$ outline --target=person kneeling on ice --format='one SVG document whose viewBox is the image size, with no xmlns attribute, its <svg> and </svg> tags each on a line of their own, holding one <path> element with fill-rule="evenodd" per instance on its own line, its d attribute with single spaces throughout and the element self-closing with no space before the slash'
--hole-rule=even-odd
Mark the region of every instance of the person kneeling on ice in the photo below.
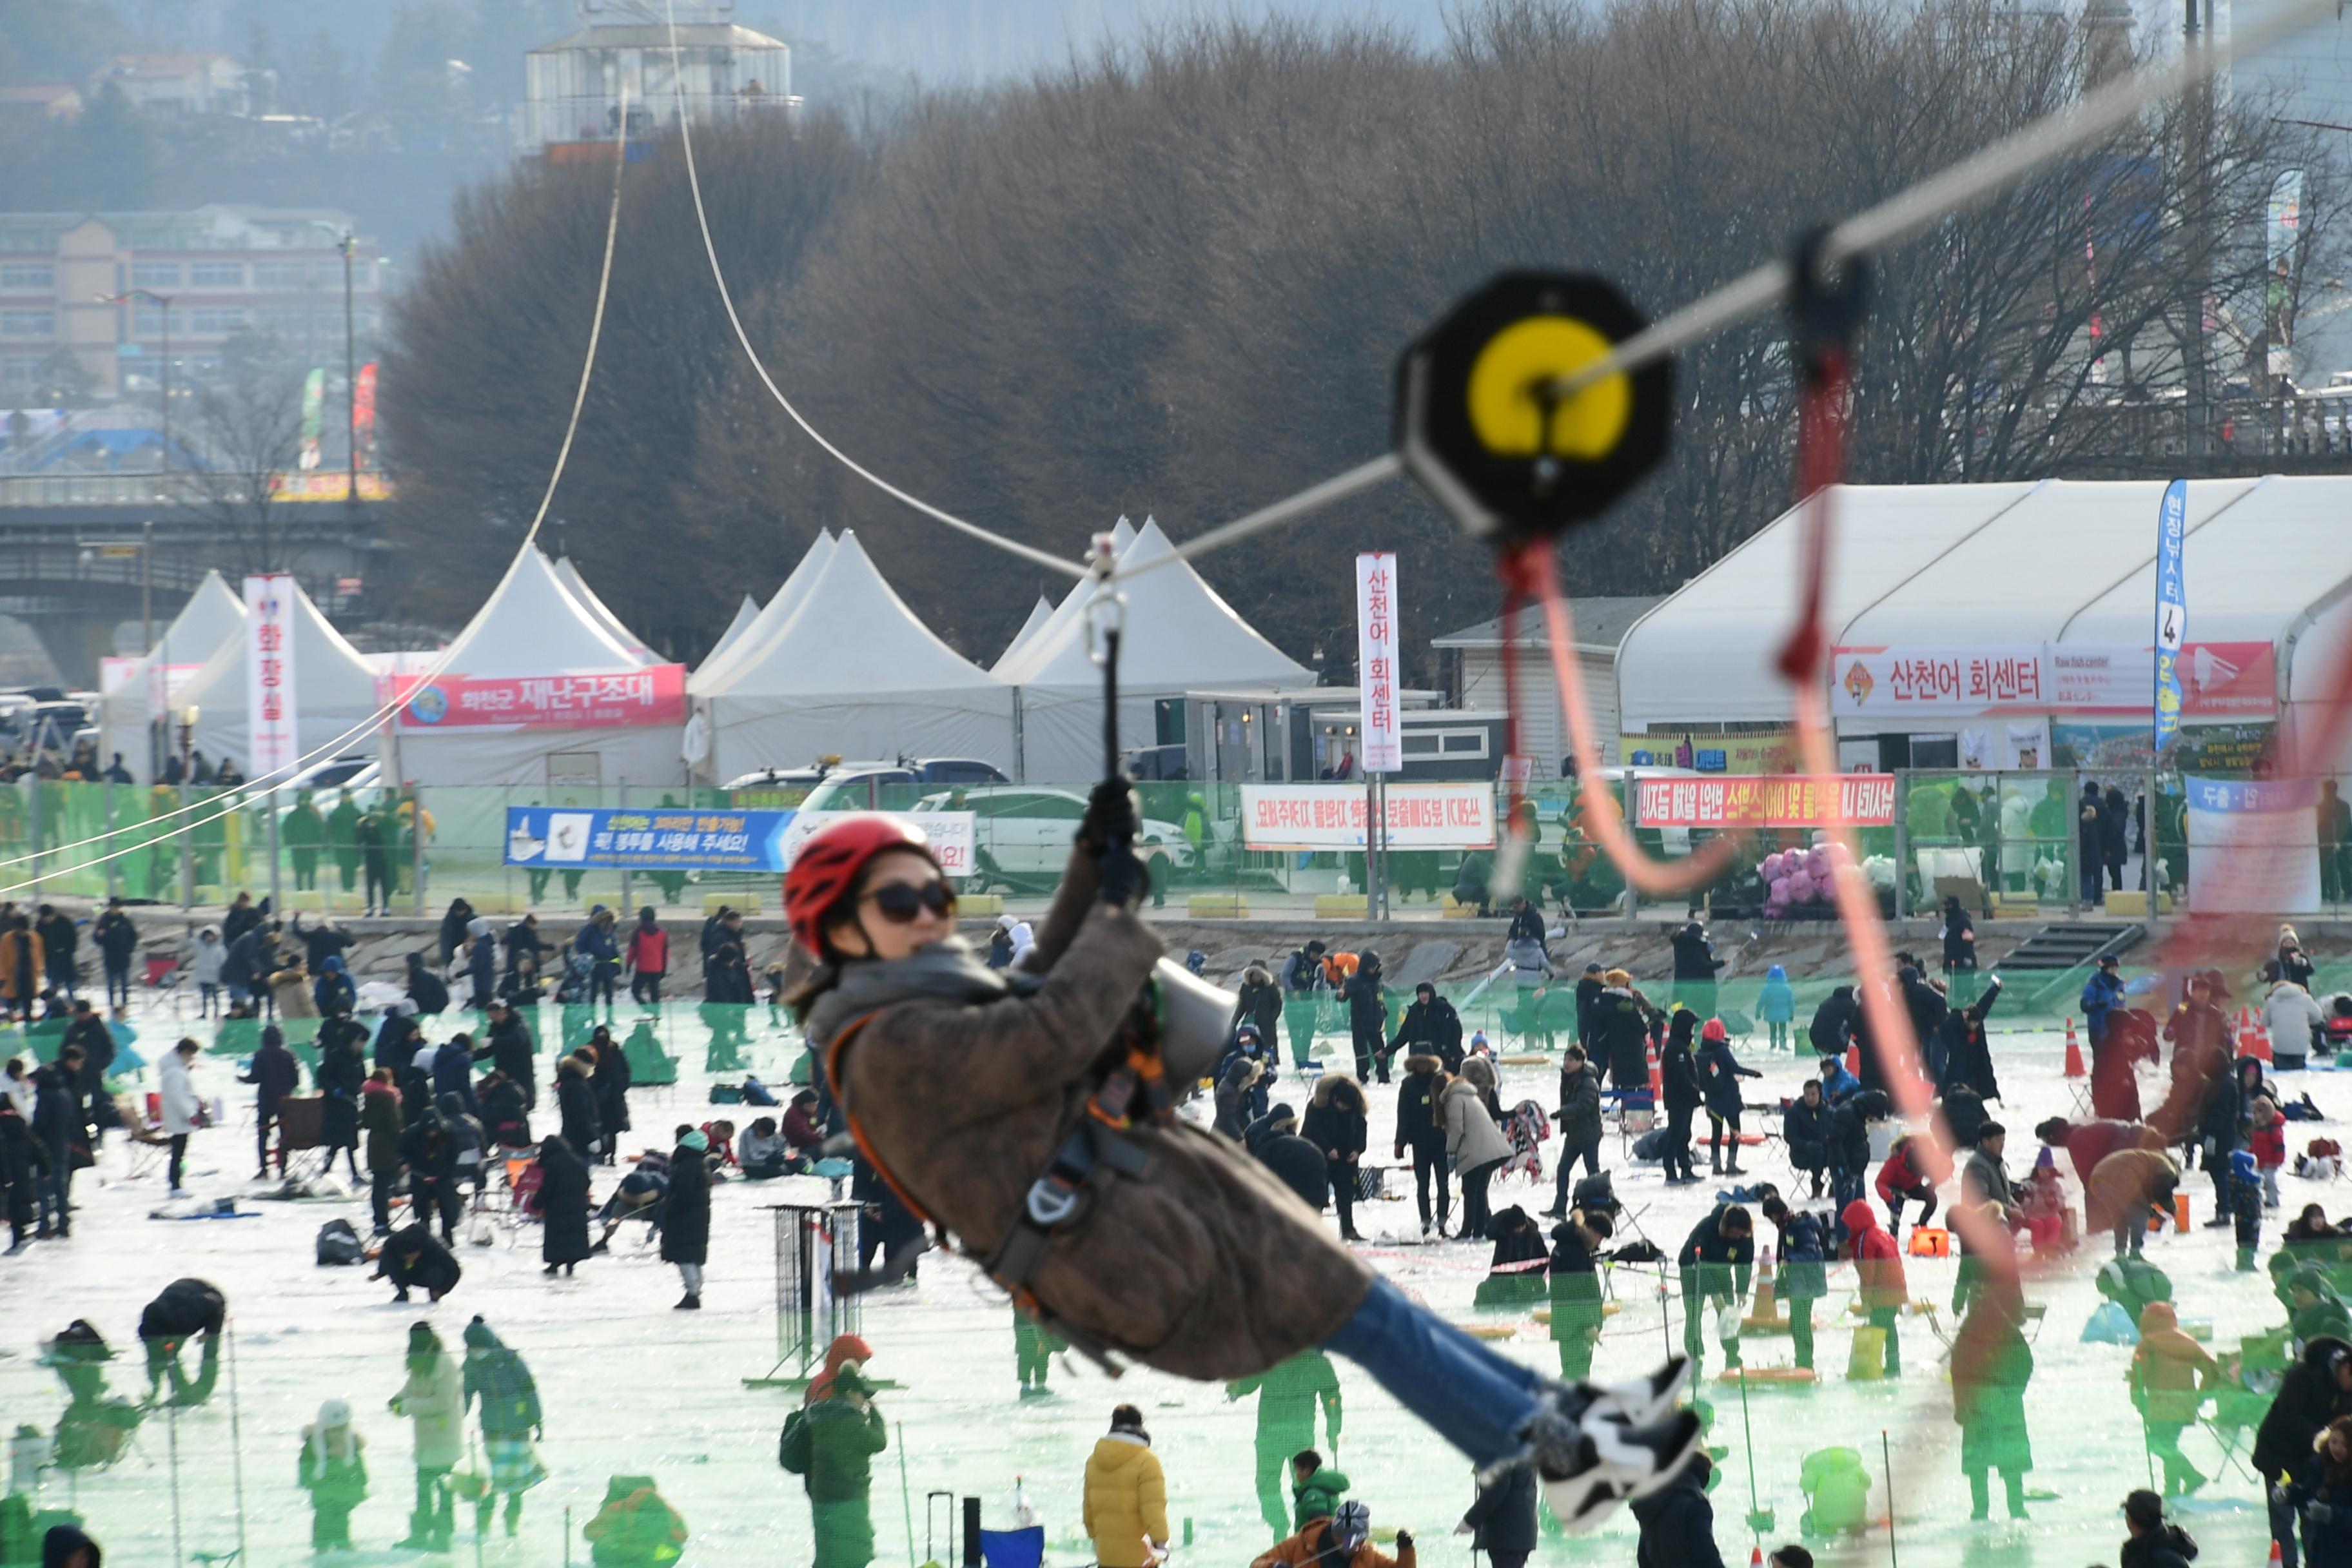
<svg viewBox="0 0 2352 1568">
<path fill-rule="evenodd" d="M 425 1223 L 414 1223 L 399 1229 L 384 1241 L 379 1258 L 379 1268 L 370 1279 L 389 1279 L 395 1289 L 394 1301 L 408 1302 L 412 1287 L 423 1287 L 436 1302 L 453 1290 L 462 1277 L 462 1267 L 446 1247 L 435 1239 Z"/>
<path fill-rule="evenodd" d="M 1697 1442 L 1697 1418 L 1672 1408 L 1689 1370 L 1679 1359 L 1635 1385 L 1607 1389 L 1547 1380 L 1412 1303 L 1336 1241 L 1271 1175 L 1231 1143 L 1169 1115 L 1151 1011 L 1137 1009 L 1163 944 L 1134 911 L 1149 880 L 1131 847 L 1139 826 L 1130 784 L 1114 778 L 1095 789 L 1053 907 L 1033 949 L 1010 969 L 990 971 L 953 931 L 954 898 L 922 834 L 901 820 L 864 813 L 836 821 L 803 845 L 785 882 L 786 914 L 797 944 L 816 961 L 791 998 L 860 1150 L 919 1215 L 942 1227 L 1053 1331 L 1097 1358 L 1120 1352 L 1162 1371 L 1217 1383 L 1250 1376 L 1317 1346 L 1349 1358 L 1486 1470 L 1535 1464 L 1564 1525 L 1589 1529 L 1619 1500 L 1660 1486 Z M 884 1269 L 904 1274 L 912 1247 Z"/>
<path fill-rule="evenodd" d="M 1395 1536 L 1396 1554 L 1392 1558 L 1371 1544 L 1369 1510 L 1363 1503 L 1352 1502 L 1342 1505 L 1333 1516 L 1311 1522 L 1255 1560 L 1249 1568 L 1416 1568 L 1417 1560 L 1412 1532 L 1401 1529 Z"/>
</svg>

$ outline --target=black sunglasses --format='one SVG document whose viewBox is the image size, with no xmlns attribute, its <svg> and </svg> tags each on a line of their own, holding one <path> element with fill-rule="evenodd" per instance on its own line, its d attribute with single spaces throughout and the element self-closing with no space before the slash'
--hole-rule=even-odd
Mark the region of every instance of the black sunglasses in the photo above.
<svg viewBox="0 0 2352 1568">
<path fill-rule="evenodd" d="M 917 885 L 899 882 L 888 883 L 865 895 L 886 920 L 898 924 L 911 923 L 924 909 L 937 916 L 946 916 L 954 909 L 956 899 L 944 881 L 934 880 Z"/>
</svg>

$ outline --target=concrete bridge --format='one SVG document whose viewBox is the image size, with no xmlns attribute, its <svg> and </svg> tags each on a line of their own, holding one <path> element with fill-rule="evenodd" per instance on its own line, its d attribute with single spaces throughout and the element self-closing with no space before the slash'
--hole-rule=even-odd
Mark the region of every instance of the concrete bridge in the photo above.
<svg viewBox="0 0 2352 1568">
<path fill-rule="evenodd" d="M 96 687 L 100 658 L 111 652 L 114 627 L 146 616 L 160 629 L 212 569 L 235 582 L 249 570 L 289 570 L 324 605 L 337 599 L 339 580 L 363 580 L 381 544 L 379 526 L 385 489 L 380 474 L 362 473 L 355 502 L 345 472 L 281 475 L 270 501 L 257 506 L 232 480 L 177 473 L 0 475 L 0 614 L 26 620 L 69 686 Z"/>
</svg>

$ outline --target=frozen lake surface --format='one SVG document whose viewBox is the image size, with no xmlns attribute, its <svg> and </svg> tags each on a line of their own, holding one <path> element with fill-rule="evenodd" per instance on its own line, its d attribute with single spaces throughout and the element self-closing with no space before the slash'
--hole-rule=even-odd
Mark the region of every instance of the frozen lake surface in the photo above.
<svg viewBox="0 0 2352 1568">
<path fill-rule="evenodd" d="M 66 1399 L 37 1345 L 77 1316 L 90 1319 L 117 1350 L 110 1391 L 134 1397 L 144 1390 L 134 1331 L 141 1306 L 173 1278 L 193 1274 L 221 1285 L 232 1309 L 231 1363 L 210 1404 L 173 1417 L 155 1411 L 111 1468 L 47 1476 L 44 1502 L 77 1507 L 115 1563 L 153 1564 L 183 1563 L 223 1558 L 243 1538 L 252 1564 L 309 1562 L 310 1509 L 294 1479 L 299 1433 L 326 1398 L 348 1398 L 368 1446 L 372 1494 L 354 1518 L 355 1562 L 401 1562 L 412 1489 L 410 1423 L 388 1414 L 411 1321 L 432 1321 L 450 1345 L 478 1312 L 530 1363 L 546 1407 L 545 1483 L 530 1493 L 520 1537 L 482 1542 L 478 1560 L 512 1568 L 566 1563 L 588 1562 L 577 1534 L 614 1473 L 650 1473 L 691 1530 L 686 1563 L 805 1563 L 813 1542 L 799 1479 L 777 1468 L 776 1436 L 798 1393 L 743 1387 L 777 1361 L 772 1215 L 780 1184 L 730 1183 L 717 1189 L 704 1311 L 673 1311 L 680 1283 L 632 1226 L 570 1279 L 541 1277 L 536 1231 L 459 1250 L 467 1278 L 443 1303 L 397 1306 L 367 1269 L 314 1267 L 314 1233 L 338 1214 L 367 1229 L 364 1195 L 353 1203 L 242 1203 L 250 1218 L 173 1223 L 147 1217 L 163 1197 L 162 1167 L 133 1182 L 117 1134 L 97 1171 L 79 1176 L 77 1234 L 0 1265 L 0 1414 L 48 1431 Z M 1850 1267 L 1832 1270 L 1814 1388 L 1757 1389 L 1748 1410 L 1705 1368 L 1724 1474 L 1713 1495 L 1726 1562 L 1747 1561 L 1751 1447 L 1758 1504 L 1778 1516 L 1763 1544 L 1796 1538 L 1801 1457 L 1832 1443 L 1859 1447 L 1879 1473 L 1882 1432 L 1892 1454 L 1901 1562 L 1982 1568 L 2114 1562 L 2123 1492 L 2148 1482 L 2139 1422 L 2126 1392 L 2126 1348 L 2078 1343 L 2104 1245 L 2026 1291 L 2045 1308 L 2028 1404 L 2034 1458 L 2031 1522 L 1970 1524 L 1941 1349 L 1925 1319 L 1906 1318 L 1900 1382 L 1845 1382 Z M 1055 1368 L 1051 1400 L 1017 1400 L 1011 1306 L 961 1258 L 929 1257 L 917 1284 L 869 1296 L 863 1313 L 892 1444 L 875 1467 L 878 1565 L 923 1560 L 925 1493 L 977 1494 L 997 1523 L 1017 1477 L 1046 1528 L 1049 1563 L 1091 1562 L 1078 1521 L 1082 1466 L 1116 1402 L 1141 1405 L 1166 1471 L 1180 1563 L 1244 1563 L 1268 1542 L 1252 1484 L 1254 1406 L 1140 1367 L 1115 1382 L 1073 1359 Z M 1431 1564 L 1469 1563 L 1467 1542 L 1449 1532 L 1474 1493 L 1466 1464 L 1343 1361 L 1346 1421 L 1338 1458 L 1381 1531 L 1409 1526 Z M 1458 1321 L 1525 1321 L 1526 1314 L 1474 1312 L 1486 1246 L 1419 1246 L 1409 1177 L 1359 1215 L 1374 1266 Z M 2151 1241 L 2186 1316 L 2213 1320 L 2215 1351 L 2284 1320 L 2262 1275 L 2233 1274 L 2229 1232 L 2197 1229 Z M 2208 1563 L 2262 1563 L 2267 1538 L 2256 1485 L 2208 1430 L 2189 1433 L 2187 1452 L 2215 1481 L 2182 1512 Z M 1995 1035 L 2012 1174 L 2031 1168 L 2035 1121 L 2075 1108 L 2054 1034 Z M 705 1049 L 708 1034 L 684 1005 L 660 1026 L 681 1072 L 675 1089 L 635 1091 L 628 1148 L 667 1143 L 673 1124 L 746 1113 L 709 1104 Z M 253 1113 L 229 1058 L 204 1057 L 200 1090 L 228 1098 L 232 1124 L 194 1139 L 188 1185 L 199 1196 L 249 1194 Z M 1664 1317 L 1654 1273 L 1619 1268 L 1595 1375 L 1627 1376 L 1656 1363 L 1681 1321 Z M 1612 1136 L 1606 1150 L 1638 1226 L 1672 1255 L 1716 1188 L 1666 1189 L 1655 1166 L 1633 1166 Z M 1631 1563 L 1636 1528 L 1622 1511 L 1591 1538 L 1547 1537 L 1537 1562 Z M 772 1085 L 786 1078 L 798 1040 L 755 1011 L 750 1065 Z M 1814 1063 L 1750 1046 L 1742 1059 L 1766 1072 L 1751 1100 L 1791 1093 Z M 2352 1190 L 2288 1176 L 2263 1241 L 2303 1203 L 2347 1204 Z M 1553 1102 L 1558 1074 L 1550 1065 L 1506 1067 L 1503 1100 Z M 1953 1263 L 1906 1258 L 1914 1298 L 1948 1301 Z M 2295 1080 L 2335 1119 L 2352 1104 L 2352 1084 L 2319 1071 Z M 1549 1372 L 1558 1364 L 1544 1329 L 1529 1321 L 1503 1350 Z M 1549 1177 L 1498 1184 L 1494 1205 L 1548 1206 Z M 1884 1530 L 1837 1555 L 1813 1542 L 1823 1561 L 1887 1562 Z M 178 1027 L 167 1014 L 136 1020 L 151 1060 Z M 1394 1099 L 1374 1089 L 1372 1146 L 1384 1161 Z M 1750 1365 L 1787 1364 L 1786 1339 L 1754 1338 Z M 1748 1179 L 1788 1176 L 1777 1151 L 1756 1150 Z M 2201 1223 L 2210 1190 L 2200 1171 L 2185 1182 Z M 1304 1108 L 1307 1087 L 1286 1075 L 1275 1096 Z M 946 1520 L 929 1546 L 942 1562 L 956 1560 Z M 478 1555 L 462 1509 L 456 1562 Z"/>
</svg>

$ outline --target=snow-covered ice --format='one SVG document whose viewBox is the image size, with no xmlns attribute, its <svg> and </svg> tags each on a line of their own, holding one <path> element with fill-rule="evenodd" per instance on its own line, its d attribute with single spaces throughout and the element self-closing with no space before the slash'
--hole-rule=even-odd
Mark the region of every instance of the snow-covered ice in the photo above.
<svg viewBox="0 0 2352 1568">
<path fill-rule="evenodd" d="M 743 1387 L 776 1362 L 770 1184 L 718 1189 L 704 1311 L 673 1311 L 680 1285 L 632 1227 L 570 1280 L 541 1278 L 535 1237 L 459 1250 L 467 1275 L 446 1301 L 400 1307 L 366 1269 L 314 1267 L 314 1232 L 339 1213 L 366 1230 L 365 1203 L 245 1204 L 258 1217 L 176 1224 L 145 1217 L 162 1199 L 162 1170 L 131 1182 L 118 1136 L 97 1171 L 77 1178 L 77 1235 L 0 1264 L 0 1415 L 48 1430 L 66 1399 L 36 1347 L 74 1317 L 89 1317 L 117 1349 L 112 1392 L 143 1391 L 134 1328 L 141 1305 L 171 1279 L 195 1274 L 223 1287 L 233 1310 L 232 1365 L 206 1407 L 147 1419 L 127 1456 L 108 1470 L 48 1476 L 46 1501 L 71 1500 L 117 1563 L 173 1563 L 175 1497 L 182 1563 L 235 1549 L 242 1516 L 248 1563 L 309 1562 L 307 1500 L 294 1483 L 299 1432 L 325 1398 L 349 1398 L 368 1447 L 372 1493 L 353 1521 L 358 1562 L 399 1561 L 412 1490 L 409 1424 L 388 1414 L 410 1322 L 433 1321 L 450 1344 L 477 1312 L 530 1362 L 546 1406 L 546 1482 L 530 1494 L 520 1538 L 481 1542 L 482 1563 L 561 1563 L 588 1560 L 577 1534 L 614 1473 L 651 1473 L 692 1531 L 686 1563 L 805 1562 L 812 1540 L 799 1480 L 776 1466 L 777 1431 L 798 1394 Z M 955 1559 L 950 1519 L 926 1542 L 926 1493 L 977 1494 L 998 1515 L 1017 1478 L 1045 1525 L 1051 1563 L 1091 1562 L 1078 1521 L 1082 1467 L 1115 1402 L 1141 1405 L 1166 1469 L 1179 1562 L 1243 1563 L 1267 1543 L 1252 1483 L 1254 1410 L 1211 1387 L 1135 1368 L 1115 1383 L 1073 1358 L 1055 1369 L 1052 1400 L 1016 1401 L 1010 1306 L 963 1259 L 931 1256 L 916 1285 L 877 1292 L 863 1308 L 892 1441 L 875 1470 L 877 1563 Z M 1832 1442 L 1893 1457 L 1902 1562 L 1980 1567 L 2113 1562 L 2122 1533 L 2116 1505 L 2148 1472 L 2124 1378 L 2127 1349 L 2079 1344 L 2104 1240 L 2027 1295 L 2046 1306 L 2028 1402 L 2033 1453 L 2032 1522 L 1971 1525 L 1938 1342 L 1922 1319 L 1904 1320 L 1905 1378 L 1883 1384 L 1843 1381 L 1851 1268 L 1832 1272 L 1814 1389 L 1758 1389 L 1748 1412 L 1706 1365 L 1715 1445 L 1729 1448 L 1713 1500 L 1726 1561 L 1747 1559 L 1751 1448 L 1758 1503 L 1778 1516 L 1763 1544 L 1796 1538 L 1801 1457 Z M 1467 1563 L 1467 1541 L 1449 1533 L 1473 1492 L 1467 1465 L 1344 1362 L 1346 1422 L 1338 1457 L 1381 1531 L 1410 1526 L 1430 1564 Z M 2187 1316 L 2213 1319 L 2217 1351 L 2284 1319 L 2262 1275 L 2233 1274 L 2229 1232 L 2196 1229 L 2151 1242 Z M 1408 1171 L 1389 1201 L 1359 1211 L 1375 1266 L 1458 1321 L 1471 1321 L 1485 1246 L 1419 1246 Z M 2190 1458 L 2217 1479 L 2182 1512 L 2210 1563 L 2263 1561 L 2266 1535 L 2257 1487 L 2205 1431 L 2186 1439 Z M 2035 1121 L 2076 1109 L 2055 1034 L 1995 1035 L 2012 1173 L 2031 1168 Z M 682 1073 L 676 1089 L 634 1092 L 631 1145 L 667 1143 L 674 1124 L 748 1113 L 709 1104 L 704 1058 L 705 1033 L 689 1004 L 667 1010 L 661 1028 Z M 1681 1340 L 1678 1304 L 1668 1326 L 1653 1275 L 1621 1268 L 1595 1376 L 1632 1375 Z M 253 1149 L 250 1103 L 228 1058 L 204 1057 L 198 1086 L 230 1100 L 232 1125 L 194 1138 L 188 1184 L 199 1196 L 247 1193 Z M 1716 1188 L 1665 1189 L 1654 1166 L 1632 1166 L 1612 1135 L 1606 1152 L 1639 1226 L 1671 1255 Z M 1546 1537 L 1539 1563 L 1632 1563 L 1635 1526 L 1622 1512 L 1591 1538 Z M 751 1064 L 771 1084 L 784 1079 L 798 1041 L 755 1009 Z M 1751 1100 L 1792 1093 L 1814 1062 L 1749 1046 L 1742 1059 L 1766 1071 Z M 1552 1103 L 1558 1074 L 1548 1065 L 1506 1067 L 1503 1098 Z M 2305 1201 L 2352 1202 L 2352 1191 L 2289 1176 L 2263 1241 Z M 2318 1071 L 2292 1081 L 2335 1117 L 2352 1105 L 2352 1083 Z M 1952 1263 L 1906 1258 L 1915 1298 L 1949 1300 Z M 1553 1371 L 1554 1347 L 1531 1321 L 1503 1351 Z M 1494 1205 L 1548 1206 L 1546 1184 L 1499 1184 Z M 1385 1161 L 1394 1096 L 1373 1089 L 1373 1152 Z M 1786 1363 L 1786 1340 L 1750 1340 L 1750 1364 Z M 151 1059 L 174 1026 L 160 1016 L 137 1019 Z M 1750 1179 L 1787 1176 L 1778 1152 L 1749 1152 Z M 2201 1171 L 2184 1182 L 2201 1222 L 2210 1191 Z M 1303 1108 L 1307 1087 L 1286 1074 L 1274 1094 Z M 1883 1530 L 1846 1561 L 1886 1561 Z M 477 1555 L 461 1510 L 457 1561 Z"/>
</svg>

